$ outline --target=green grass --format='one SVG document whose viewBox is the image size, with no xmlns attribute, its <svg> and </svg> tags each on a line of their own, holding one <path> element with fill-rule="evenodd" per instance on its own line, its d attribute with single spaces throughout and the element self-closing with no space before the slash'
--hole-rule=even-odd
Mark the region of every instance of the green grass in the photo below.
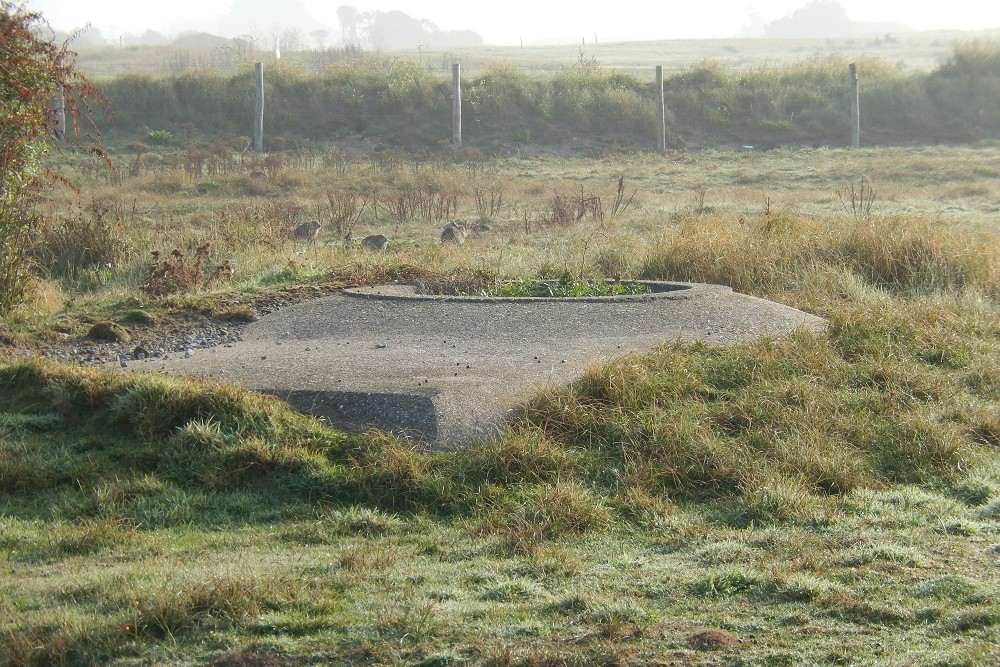
<svg viewBox="0 0 1000 667">
<path fill-rule="evenodd" d="M 628 156 L 610 162 L 546 159 L 380 166 L 345 156 L 341 191 L 404 193 L 431 186 L 459 192 L 459 216 L 475 216 L 473 187 L 503 187 L 505 204 L 484 233 L 455 248 L 438 244 L 441 220 L 364 215 L 353 233 L 393 229 L 389 253 L 368 255 L 329 234 L 315 248 L 300 248 L 260 220 L 296 221 L 325 203 L 330 168 L 295 162 L 266 182 L 268 201 L 248 200 L 244 167 L 219 176 L 216 194 L 197 194 L 197 179 L 160 166 L 112 185 L 84 174 L 84 185 L 97 195 L 142 201 L 115 221 L 131 249 L 100 283 L 68 275 L 38 281 L 32 302 L 2 324 L 5 337 L 30 346 L 105 319 L 140 328 L 186 312 L 244 311 L 241 298 L 299 286 L 413 280 L 453 283 L 471 275 L 620 277 L 719 282 L 826 317 L 827 330 L 724 348 L 679 342 L 592 368 L 576 382 L 540 392 L 501 437 L 455 453 L 426 452 L 380 432 L 348 435 L 245 390 L 173 379 L 117 375 L 30 359 L 6 359 L 0 372 L 0 665 L 271 664 L 637 665 L 642 664 L 996 665 L 1000 657 L 1000 592 L 995 572 L 1000 524 L 1000 279 L 996 262 L 994 148 L 981 146 L 882 151 Z M 195 248 L 206 242 L 238 267 L 233 282 L 167 296 L 147 295 L 136 282 L 150 249 Z M 620 173 L 638 194 L 624 215 L 557 224 L 546 211 L 559 193 L 594 193 L 610 203 Z M 836 195 L 863 172 L 878 192 L 871 216 L 854 216 Z M 181 188 L 170 198 L 149 193 L 166 176 Z"/>
<path fill-rule="evenodd" d="M 0 382 L 11 402 L 0 421 L 3 578 L 3 659 L 8 664 L 132 664 L 137 661 L 364 661 L 389 663 L 530 664 L 549 661 L 638 664 L 668 653 L 699 664 L 716 656 L 772 666 L 807 656 L 817 664 L 993 664 L 1000 616 L 994 567 L 1000 488 L 995 415 L 1000 402 L 996 315 L 972 308 L 966 296 L 881 295 L 881 304 L 833 303 L 830 331 L 721 349 L 684 343 L 596 368 L 572 386 L 539 396 L 507 435 L 454 454 L 423 453 L 384 435 L 346 436 L 289 411 L 278 401 L 235 390 L 170 380 L 116 376 L 32 362 L 5 365 Z M 740 639 L 732 645 L 706 643 L 704 629 L 722 630 Z M 944 357 L 934 352 L 943 340 L 958 353 Z M 912 325 L 925 317 L 935 329 Z"/>
<path fill-rule="evenodd" d="M 566 271 L 556 280 L 534 277 L 515 279 L 504 279 L 497 277 L 477 276 L 471 281 L 472 285 L 459 285 L 454 289 L 458 295 L 508 298 L 517 297 L 544 297 L 553 298 L 596 297 L 638 295 L 650 293 L 648 287 L 641 283 L 598 280 L 585 280 L 575 277 Z"/>
</svg>

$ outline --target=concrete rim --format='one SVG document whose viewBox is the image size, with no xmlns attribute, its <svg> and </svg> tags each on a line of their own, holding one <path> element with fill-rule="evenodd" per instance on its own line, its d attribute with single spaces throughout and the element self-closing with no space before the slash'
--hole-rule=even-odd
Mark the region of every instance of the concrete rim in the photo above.
<svg viewBox="0 0 1000 667">
<path fill-rule="evenodd" d="M 657 300 L 684 300 L 702 296 L 708 293 L 731 292 L 731 288 L 719 285 L 695 283 L 640 280 L 627 281 L 644 285 L 651 289 L 648 293 L 632 295 L 574 297 L 498 297 L 422 294 L 415 283 L 387 284 L 361 287 L 345 288 L 342 293 L 346 296 L 369 299 L 441 302 L 492 303 L 520 303 L 543 302 L 578 303 L 607 302 L 645 302 Z"/>
</svg>

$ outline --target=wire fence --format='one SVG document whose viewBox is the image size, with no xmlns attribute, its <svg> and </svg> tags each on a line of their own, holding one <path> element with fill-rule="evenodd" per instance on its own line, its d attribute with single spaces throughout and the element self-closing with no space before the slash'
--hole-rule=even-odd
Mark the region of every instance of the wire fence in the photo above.
<svg viewBox="0 0 1000 667">
<path fill-rule="evenodd" d="M 757 146 L 961 142 L 1000 138 L 1000 69 L 988 65 L 1000 56 L 987 51 L 958 62 L 964 70 L 905 74 L 876 63 L 860 62 L 857 79 L 849 76 L 849 63 L 835 59 L 753 68 L 732 68 L 708 61 L 685 67 L 662 66 L 664 94 L 660 101 L 654 65 L 605 66 L 581 52 L 573 63 L 534 65 L 513 63 L 461 64 L 461 86 L 456 90 L 451 82 L 453 59 L 424 55 L 422 60 L 328 50 L 299 52 L 263 63 L 267 75 L 261 92 L 267 114 L 263 124 L 272 145 L 340 140 L 352 136 L 411 148 L 467 140 L 484 147 L 591 141 L 683 148 L 711 136 L 710 142 Z M 252 135 L 255 121 L 253 64 L 245 61 L 247 53 L 202 52 L 203 59 L 165 64 L 187 72 L 165 76 L 112 77 L 98 83 L 107 92 L 116 120 L 110 131 L 122 130 L 143 141 L 158 132 L 202 138 L 219 134 Z M 462 135 L 456 140 L 453 130 L 456 110 L 462 115 Z M 137 59 L 136 65 L 148 73 L 149 63 Z"/>
</svg>

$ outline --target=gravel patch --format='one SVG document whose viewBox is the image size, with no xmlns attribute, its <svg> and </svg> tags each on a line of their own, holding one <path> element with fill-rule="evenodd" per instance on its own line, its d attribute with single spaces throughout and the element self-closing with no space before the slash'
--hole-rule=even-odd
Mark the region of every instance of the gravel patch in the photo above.
<svg viewBox="0 0 1000 667">
<path fill-rule="evenodd" d="M 86 366 L 102 366 L 113 363 L 126 364 L 150 359 L 167 360 L 179 357 L 189 357 L 201 350 L 219 346 L 230 346 L 241 340 L 241 326 L 234 325 L 226 326 L 217 325 L 190 329 L 185 332 L 158 332 L 152 336 L 142 337 L 141 330 L 129 343 L 95 341 L 80 337 L 73 339 L 66 335 L 61 344 L 42 349 L 38 356 L 61 363 Z"/>
</svg>

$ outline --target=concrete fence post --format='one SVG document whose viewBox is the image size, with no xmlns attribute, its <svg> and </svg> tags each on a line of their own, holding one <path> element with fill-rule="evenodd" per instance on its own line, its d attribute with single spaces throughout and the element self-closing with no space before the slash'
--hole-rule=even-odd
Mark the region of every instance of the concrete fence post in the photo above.
<svg viewBox="0 0 1000 667">
<path fill-rule="evenodd" d="M 860 101 L 858 79 L 856 65 L 852 62 L 849 66 L 849 76 L 851 91 L 851 102 L 852 106 L 851 115 L 851 146 L 854 148 L 860 148 L 861 127 L 860 120 Z"/>
<path fill-rule="evenodd" d="M 657 98 L 657 115 L 658 119 L 657 134 L 657 145 L 659 150 L 666 151 L 666 125 L 665 102 L 663 75 L 663 70 L 662 66 L 656 66 L 656 81 L 655 86 Z"/>
<path fill-rule="evenodd" d="M 452 104 L 453 118 L 453 125 L 452 144 L 456 147 L 462 147 L 462 110 L 461 87 L 461 65 L 455 62 L 452 66 L 453 106 Z"/>
<path fill-rule="evenodd" d="M 255 151 L 259 153 L 263 153 L 263 128 L 264 106 L 263 71 L 263 63 L 257 61 L 255 71 L 255 111 L 254 120 L 253 143 Z"/>
</svg>

